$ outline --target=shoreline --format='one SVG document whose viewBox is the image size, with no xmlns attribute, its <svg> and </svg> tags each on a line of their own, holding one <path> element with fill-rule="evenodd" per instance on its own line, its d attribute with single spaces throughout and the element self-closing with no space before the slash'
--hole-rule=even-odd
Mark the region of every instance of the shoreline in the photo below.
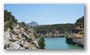
<svg viewBox="0 0 90 55">
<path fill-rule="evenodd" d="M 73 39 L 71 38 L 66 38 L 66 43 L 69 44 L 70 44 L 81 47 L 82 48 L 84 48 L 84 45 L 80 43 L 73 41 Z"/>
<path fill-rule="evenodd" d="M 60 37 L 44 37 L 47 38 L 65 38 L 66 39 L 66 43 L 69 44 L 74 45 L 79 47 L 84 48 L 84 45 L 76 42 L 74 42 L 72 38 Z"/>
</svg>

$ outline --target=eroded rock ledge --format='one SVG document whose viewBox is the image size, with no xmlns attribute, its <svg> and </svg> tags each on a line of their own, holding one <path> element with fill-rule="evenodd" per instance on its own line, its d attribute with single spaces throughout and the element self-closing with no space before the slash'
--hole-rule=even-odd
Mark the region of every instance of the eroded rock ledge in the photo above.
<svg viewBox="0 0 90 55">
<path fill-rule="evenodd" d="M 84 44 L 83 43 L 79 43 L 85 40 L 82 39 L 79 39 L 75 40 L 71 38 L 66 38 L 66 43 L 78 46 L 84 48 Z"/>
</svg>

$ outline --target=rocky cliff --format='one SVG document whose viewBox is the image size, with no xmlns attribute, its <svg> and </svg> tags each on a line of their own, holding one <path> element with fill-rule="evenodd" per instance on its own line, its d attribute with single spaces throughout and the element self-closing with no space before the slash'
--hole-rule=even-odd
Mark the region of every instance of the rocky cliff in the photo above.
<svg viewBox="0 0 90 55">
<path fill-rule="evenodd" d="M 7 49 L 38 49 L 39 48 L 38 44 L 38 40 L 33 36 L 33 28 L 32 31 L 30 27 L 27 32 L 23 29 L 25 28 L 20 27 L 20 25 L 18 24 L 15 26 L 14 27 L 12 31 L 10 28 L 6 31 L 4 33 L 4 48 Z"/>
<path fill-rule="evenodd" d="M 20 23 L 16 21 L 18 20 L 16 19 L 15 18 L 11 13 L 11 12 L 6 11 L 8 10 L 4 10 L 4 49 L 38 49 L 39 47 L 37 38 L 34 36 L 34 32 L 33 28 L 32 28 L 28 26 L 23 22 Z"/>
<path fill-rule="evenodd" d="M 70 33 L 66 39 L 67 41 L 66 40 L 67 43 L 76 45 L 81 47 L 84 48 L 84 17 L 82 17 L 78 19 L 75 24 Z"/>
</svg>

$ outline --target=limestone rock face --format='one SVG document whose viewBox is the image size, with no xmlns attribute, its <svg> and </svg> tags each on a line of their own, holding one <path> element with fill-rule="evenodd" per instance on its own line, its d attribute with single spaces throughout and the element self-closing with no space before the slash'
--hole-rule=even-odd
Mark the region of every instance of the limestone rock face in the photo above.
<svg viewBox="0 0 90 55">
<path fill-rule="evenodd" d="M 29 30 L 29 32 L 32 32 L 30 33 L 29 34 L 27 30 L 27 33 L 24 29 L 24 28 L 21 27 L 17 24 L 18 25 L 14 26 L 13 30 L 12 30 L 8 28 L 8 30 L 6 31 L 4 31 L 4 49 L 38 49 L 39 48 L 38 41 L 35 37 L 34 38 L 32 31 L 33 33 L 33 29 Z"/>
<path fill-rule="evenodd" d="M 85 42 L 84 38 L 85 40 L 84 35 L 84 17 L 80 17 L 82 18 L 79 18 L 76 22 L 74 26 L 71 30 L 71 33 L 68 35 L 67 40 L 67 41 L 70 45 L 70 43 L 81 47 L 84 48 L 84 43 L 85 45 L 84 40 Z M 71 38 L 71 42 L 70 40 Z"/>
<path fill-rule="evenodd" d="M 11 44 L 10 45 L 10 49 L 19 49 L 20 47 L 20 45 L 18 41 L 15 42 Z"/>
</svg>

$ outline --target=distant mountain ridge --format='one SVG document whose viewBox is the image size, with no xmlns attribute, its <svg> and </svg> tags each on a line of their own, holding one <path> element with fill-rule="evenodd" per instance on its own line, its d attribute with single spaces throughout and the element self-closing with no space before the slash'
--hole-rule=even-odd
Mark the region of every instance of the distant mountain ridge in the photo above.
<svg viewBox="0 0 90 55">
<path fill-rule="evenodd" d="M 26 24 L 29 26 L 37 26 L 39 24 L 37 22 L 33 21 L 29 23 Z"/>
</svg>

